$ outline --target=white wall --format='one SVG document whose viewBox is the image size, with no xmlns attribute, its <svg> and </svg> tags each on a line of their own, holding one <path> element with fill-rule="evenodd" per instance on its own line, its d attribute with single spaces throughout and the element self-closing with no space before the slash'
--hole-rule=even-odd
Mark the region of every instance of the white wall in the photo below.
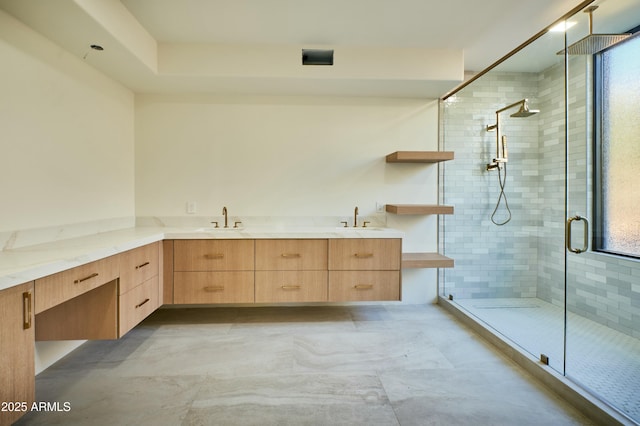
<svg viewBox="0 0 640 426">
<path fill-rule="evenodd" d="M 437 174 L 435 166 L 386 164 L 383 156 L 396 150 L 437 150 L 437 102 L 405 99 L 177 96 L 173 97 L 137 96 L 134 110 L 134 94 L 0 10 L 0 158 L 4 178 L 0 180 L 0 233 L 133 216 L 185 215 L 185 201 L 198 201 L 199 214 L 217 215 L 224 204 L 237 216 L 350 216 L 357 204 L 363 216 L 374 215 L 375 201 L 407 203 L 436 202 Z M 406 231 L 404 251 L 436 251 L 436 217 L 388 217 L 387 225 Z M 403 300 L 408 303 L 432 302 L 436 295 L 435 271 L 429 270 L 403 270 Z M 81 343 L 77 341 L 36 343 L 36 371 L 39 372 Z M 134 156 L 134 118 L 136 139 Z"/>
<path fill-rule="evenodd" d="M 52 227 L 71 223 L 100 221 L 113 218 L 134 217 L 134 100 L 132 92 L 109 79 L 0 10 L 0 165 L 3 177 L 0 181 L 0 232 Z M 38 342 L 36 346 L 36 371 L 39 372 L 81 343 L 81 340 L 80 341 Z"/>
<path fill-rule="evenodd" d="M 6 14 L 0 11 L 0 136 L 0 147 L 3 177 L 0 181 L 0 232 L 99 220 L 118 217 L 134 216 L 134 161 L 133 96 L 132 92 L 111 80 Z"/>
<path fill-rule="evenodd" d="M 337 98 L 329 97 L 247 97 L 192 95 L 136 95 L 136 212 L 138 216 L 184 216 L 186 201 L 196 201 L 198 208 L 196 215 L 218 217 L 223 206 L 227 206 L 231 215 L 241 218 L 251 216 L 304 217 L 351 216 L 358 205 L 361 216 L 379 216 L 375 211 L 376 203 L 437 203 L 437 165 L 385 164 L 384 156 L 397 150 L 437 150 L 437 102 L 411 99 Z M 406 231 L 403 251 L 436 251 L 436 216 L 395 217 L 389 214 L 386 225 Z M 436 294 L 435 272 L 427 271 L 403 271 L 403 300 L 409 303 L 425 303 L 434 299 Z"/>
</svg>

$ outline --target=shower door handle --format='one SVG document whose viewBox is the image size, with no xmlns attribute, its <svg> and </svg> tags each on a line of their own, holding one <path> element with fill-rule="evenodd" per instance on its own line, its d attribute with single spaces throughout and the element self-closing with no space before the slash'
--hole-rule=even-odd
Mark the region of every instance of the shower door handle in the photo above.
<svg viewBox="0 0 640 426">
<path fill-rule="evenodd" d="M 577 215 L 572 217 L 567 220 L 566 229 L 566 246 L 569 251 L 578 254 L 585 252 L 588 248 L 589 236 L 589 222 L 587 218 Z M 572 248 L 572 240 L 571 236 L 572 224 L 575 221 L 582 221 L 584 225 L 584 233 L 583 248 Z"/>
</svg>

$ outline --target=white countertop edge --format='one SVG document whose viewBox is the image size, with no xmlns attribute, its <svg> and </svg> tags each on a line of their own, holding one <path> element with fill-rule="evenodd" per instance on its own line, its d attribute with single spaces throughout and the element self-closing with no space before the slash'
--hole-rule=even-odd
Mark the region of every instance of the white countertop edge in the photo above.
<svg viewBox="0 0 640 426">
<path fill-rule="evenodd" d="M 207 231 L 191 228 L 169 228 L 137 227 L 107 232 L 4 251 L 0 252 L 0 290 L 2 290 L 75 267 L 162 240 L 185 239 L 277 239 L 284 238 L 307 239 L 356 238 L 404 238 L 404 232 L 389 228 L 356 229 L 350 228 L 343 230 L 339 228 L 306 228 L 274 229 L 268 228 L 216 230 Z"/>
</svg>

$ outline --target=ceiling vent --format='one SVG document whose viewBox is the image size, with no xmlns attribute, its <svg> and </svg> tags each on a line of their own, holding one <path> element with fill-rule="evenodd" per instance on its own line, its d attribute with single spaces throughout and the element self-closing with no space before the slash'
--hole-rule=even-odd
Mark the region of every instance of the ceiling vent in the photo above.
<svg viewBox="0 0 640 426">
<path fill-rule="evenodd" d="M 334 51 L 332 50 L 308 49 L 302 49 L 302 65 L 333 65 L 333 57 Z"/>
</svg>

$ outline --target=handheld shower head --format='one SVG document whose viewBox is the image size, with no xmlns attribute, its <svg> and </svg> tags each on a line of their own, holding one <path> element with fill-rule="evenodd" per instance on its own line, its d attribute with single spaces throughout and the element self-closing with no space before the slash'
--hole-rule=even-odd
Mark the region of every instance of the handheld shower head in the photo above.
<svg viewBox="0 0 640 426">
<path fill-rule="evenodd" d="M 512 108 L 519 107 L 517 112 L 510 115 L 512 117 L 529 117 L 539 112 L 539 110 L 530 110 L 527 98 L 521 100 L 506 106 L 496 111 L 496 124 L 486 126 L 487 131 L 496 131 L 496 156 L 491 163 L 487 163 L 486 170 L 497 170 L 500 189 L 500 194 L 494 210 L 491 216 L 491 221 L 498 226 L 506 225 L 511 219 L 511 211 L 508 204 L 507 197 L 505 193 L 505 188 L 507 177 L 507 164 L 508 160 L 507 139 L 506 135 L 501 135 L 500 120 L 500 114 Z M 496 214 L 503 199 L 507 214 L 506 220 L 501 221 L 496 220 Z M 501 171 L 504 170 L 504 175 Z"/>
</svg>

